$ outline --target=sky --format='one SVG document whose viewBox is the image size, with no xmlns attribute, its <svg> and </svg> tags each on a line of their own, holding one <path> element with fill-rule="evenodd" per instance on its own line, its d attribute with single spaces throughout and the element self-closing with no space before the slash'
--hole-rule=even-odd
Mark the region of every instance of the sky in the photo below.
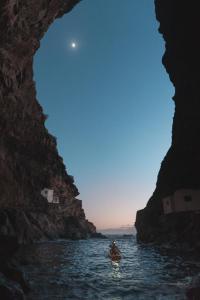
<svg viewBox="0 0 200 300">
<path fill-rule="evenodd" d="M 91 221 L 100 229 L 118 227 L 134 223 L 136 211 L 143 208 L 154 191 L 160 164 L 171 143 L 171 129 L 174 110 L 174 105 L 171 99 L 174 93 L 174 89 L 164 68 L 161 63 L 162 56 L 164 52 L 164 42 L 158 31 L 158 24 L 155 17 L 153 0 L 84 0 L 68 14 L 54 22 L 41 42 L 41 46 L 36 55 L 34 62 L 34 74 L 37 90 L 37 98 L 43 107 L 45 112 L 49 117 L 45 124 L 49 131 L 57 137 L 58 149 L 65 162 L 68 173 L 73 175 L 80 194 L 78 198 L 83 200 L 83 205 L 87 218 Z"/>
</svg>

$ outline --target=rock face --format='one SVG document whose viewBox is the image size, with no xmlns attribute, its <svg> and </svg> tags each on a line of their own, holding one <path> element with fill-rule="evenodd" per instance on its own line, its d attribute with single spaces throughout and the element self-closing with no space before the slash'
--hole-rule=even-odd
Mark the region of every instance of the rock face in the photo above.
<svg viewBox="0 0 200 300">
<path fill-rule="evenodd" d="M 0 0 L 0 103 L 1 107 L 0 114 L 0 234 L 1 247 L 0 252 L 1 259 L 9 252 L 14 251 L 18 244 L 59 237 L 82 238 L 90 236 L 96 232 L 95 226 L 86 220 L 81 200 L 76 199 L 79 193 L 72 176 L 68 175 L 62 160 L 57 151 L 56 138 L 49 133 L 45 126 L 46 117 L 36 98 L 35 84 L 33 80 L 33 56 L 40 45 L 40 41 L 51 23 L 57 18 L 70 11 L 79 0 Z M 41 190 L 45 188 L 53 189 L 60 200 L 60 204 L 49 204 L 41 194 Z"/>
<path fill-rule="evenodd" d="M 155 0 L 156 14 L 157 18 L 160 23 L 159 31 L 163 36 L 166 43 L 166 50 L 163 59 L 163 63 L 175 88 L 175 95 L 173 99 L 175 103 L 175 112 L 172 131 L 172 144 L 161 165 L 160 171 L 158 175 L 156 190 L 150 199 L 145 209 L 138 211 L 136 221 L 136 226 L 138 234 L 138 240 L 146 242 L 165 242 L 169 241 L 172 243 L 181 242 L 197 247 L 200 242 L 200 215 L 194 212 L 187 212 L 165 215 L 163 214 L 162 199 L 180 189 L 200 189 L 200 178 L 199 174 L 200 166 L 200 90 L 200 78 L 199 74 L 200 64 L 200 57 L 199 28 L 198 1 L 194 1 L 190 2 L 185 0 L 181 1 L 175 0 Z"/>
</svg>

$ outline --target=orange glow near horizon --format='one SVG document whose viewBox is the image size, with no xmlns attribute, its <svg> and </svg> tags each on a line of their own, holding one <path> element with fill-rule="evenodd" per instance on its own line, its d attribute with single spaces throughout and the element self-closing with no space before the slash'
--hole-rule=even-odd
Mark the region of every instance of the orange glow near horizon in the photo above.
<svg viewBox="0 0 200 300">
<path fill-rule="evenodd" d="M 107 186 L 105 183 L 101 185 L 95 186 L 92 190 L 81 193 L 80 197 L 83 201 L 83 207 L 86 213 L 86 217 L 90 221 L 94 223 L 98 230 L 112 228 L 118 228 L 122 226 L 130 226 L 134 225 L 137 210 L 143 209 L 146 204 L 152 193 L 151 187 L 145 189 L 138 185 L 137 187 L 133 187 L 133 190 L 129 192 L 128 185 L 130 190 L 130 184 L 124 185 L 117 184 L 107 182 Z M 99 193 L 96 196 L 96 191 Z"/>
</svg>

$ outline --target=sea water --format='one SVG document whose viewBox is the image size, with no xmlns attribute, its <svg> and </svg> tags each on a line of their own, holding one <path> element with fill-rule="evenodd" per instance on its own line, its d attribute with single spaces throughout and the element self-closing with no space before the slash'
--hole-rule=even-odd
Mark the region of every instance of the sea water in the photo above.
<svg viewBox="0 0 200 300">
<path fill-rule="evenodd" d="M 195 286 L 200 270 L 200 264 L 192 260 L 190 256 L 185 257 L 174 253 L 169 253 L 161 248 L 138 244 L 134 236 L 127 238 L 118 236 L 116 240 L 123 256 L 120 262 L 112 262 L 107 256 L 110 242 L 112 238 L 104 239 L 93 239 L 72 241 L 70 240 L 63 240 L 40 243 L 25 247 L 21 250 L 24 263 L 23 268 L 31 287 L 31 291 L 28 297 L 29 300 L 69 300 L 67 299 L 78 300 L 90 299 L 93 300 L 149 300 L 182 300 L 187 299 L 186 294 L 188 289 Z"/>
</svg>

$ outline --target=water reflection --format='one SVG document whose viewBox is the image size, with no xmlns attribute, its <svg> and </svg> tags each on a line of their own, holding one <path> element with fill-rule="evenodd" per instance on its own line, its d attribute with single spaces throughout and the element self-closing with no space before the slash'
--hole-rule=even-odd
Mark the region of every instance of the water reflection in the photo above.
<svg viewBox="0 0 200 300">
<path fill-rule="evenodd" d="M 112 278 L 115 279 L 119 279 L 121 278 L 120 263 L 121 262 L 115 261 L 111 261 L 112 269 Z"/>
<path fill-rule="evenodd" d="M 29 278 L 32 291 L 29 296 L 28 300 L 66 300 L 70 299 L 75 300 L 92 300 L 97 299 L 102 300 L 152 300 L 180 300 L 187 299 L 186 294 L 188 290 L 199 286 L 199 281 L 200 265 L 190 259 L 172 254 L 164 253 L 153 247 L 137 245 L 134 239 L 122 239 L 116 240 L 119 246 L 123 257 L 120 262 L 112 261 L 104 254 L 108 252 L 110 240 L 94 240 L 76 241 L 62 241 L 43 243 L 21 249 L 25 264 L 24 269 Z"/>
</svg>

